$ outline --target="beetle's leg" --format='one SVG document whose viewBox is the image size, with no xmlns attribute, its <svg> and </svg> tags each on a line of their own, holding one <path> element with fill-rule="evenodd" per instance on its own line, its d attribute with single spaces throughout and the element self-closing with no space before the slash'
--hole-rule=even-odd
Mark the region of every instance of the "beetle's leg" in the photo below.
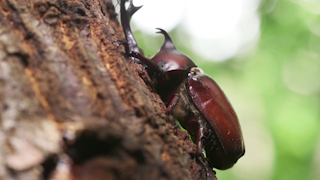
<svg viewBox="0 0 320 180">
<path fill-rule="evenodd" d="M 197 145 L 196 151 L 197 155 L 203 155 L 203 151 L 202 149 L 204 137 L 204 128 L 202 122 L 201 124 L 201 120 L 198 120 L 198 125 L 199 123 L 198 130 L 197 138 L 196 147 Z"/>
<path fill-rule="evenodd" d="M 179 126 L 170 116 L 173 110 L 173 109 L 177 104 L 180 99 L 180 97 L 179 93 L 175 93 L 167 106 L 166 113 L 166 115 L 169 120 L 172 124 L 174 124 L 173 128 L 175 128 L 175 129 L 179 127 Z"/>
<path fill-rule="evenodd" d="M 154 75 L 159 76 L 163 73 L 161 69 L 160 70 L 159 66 L 149 59 L 143 55 L 139 52 L 136 52 L 134 51 L 130 53 L 130 56 L 134 57 L 134 58 L 139 60 L 148 67 L 146 68 L 150 77 L 152 78 Z"/>
<path fill-rule="evenodd" d="M 141 6 L 139 7 L 135 7 L 132 2 L 132 0 L 130 0 L 130 4 L 128 10 L 125 9 L 125 4 L 126 0 L 121 0 L 120 4 L 121 22 L 126 39 L 128 43 L 129 49 L 130 50 L 126 52 L 128 56 L 131 51 L 138 52 L 140 52 L 139 48 L 131 30 L 130 25 L 130 21 L 131 17 L 135 12 L 141 8 Z M 134 62 L 135 60 L 138 64 L 139 62 L 139 60 L 134 58 Z"/>
<path fill-rule="evenodd" d="M 204 154 L 202 149 L 203 145 L 203 142 L 205 138 L 204 133 L 204 126 L 201 121 L 202 120 L 198 120 L 198 124 L 199 124 L 197 137 L 196 148 L 196 152 L 197 158 L 201 164 L 202 164 L 205 169 L 206 173 L 206 176 L 207 178 L 210 177 L 209 170 L 206 164 L 204 158 L 205 160 Z"/>
</svg>

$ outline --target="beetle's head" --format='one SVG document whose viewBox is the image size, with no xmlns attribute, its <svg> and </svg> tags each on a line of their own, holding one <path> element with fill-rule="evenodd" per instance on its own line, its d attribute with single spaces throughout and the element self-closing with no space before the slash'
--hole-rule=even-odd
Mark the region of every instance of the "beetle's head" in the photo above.
<svg viewBox="0 0 320 180">
<path fill-rule="evenodd" d="M 157 82 L 157 86 L 158 92 L 164 92 L 164 94 L 170 94 L 170 91 L 174 90 L 183 80 L 187 78 L 191 68 L 196 67 L 194 63 L 189 57 L 177 50 L 170 37 L 167 32 L 162 29 L 158 28 L 160 34 L 163 34 L 165 38 L 164 44 L 162 46 L 160 50 L 151 60 L 158 65 L 158 66 L 162 71 L 162 75 L 156 78 Z"/>
<path fill-rule="evenodd" d="M 167 72 L 179 70 L 179 71 L 183 70 L 188 71 L 192 68 L 190 67 L 196 67 L 196 66 L 192 60 L 187 56 L 176 49 L 170 37 L 167 32 L 162 29 L 158 28 L 156 29 L 160 30 L 160 31 L 156 33 L 160 33 L 165 36 L 165 40 L 160 50 L 152 59 L 152 61 L 156 63 L 165 73 Z"/>
</svg>

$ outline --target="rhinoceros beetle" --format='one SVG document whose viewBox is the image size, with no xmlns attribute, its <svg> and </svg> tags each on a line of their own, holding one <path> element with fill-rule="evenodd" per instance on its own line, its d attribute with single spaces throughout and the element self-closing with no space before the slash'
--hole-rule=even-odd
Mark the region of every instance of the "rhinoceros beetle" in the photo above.
<svg viewBox="0 0 320 180">
<path fill-rule="evenodd" d="M 121 22 L 126 38 L 125 49 L 127 54 L 133 61 L 144 65 L 151 79 L 154 81 L 155 89 L 167 106 L 166 114 L 169 120 L 174 122 L 170 116 L 171 115 L 188 131 L 193 141 L 196 145 L 196 153 L 199 160 L 203 163 L 204 156 L 202 149 L 204 147 L 210 168 L 227 169 L 233 166 L 239 158 L 243 156 L 245 152 L 245 148 L 240 125 L 236 114 L 228 99 L 215 81 L 208 76 L 198 67 L 194 63 L 189 57 L 177 50 L 167 32 L 158 28 L 159 32 L 164 35 L 165 39 L 164 43 L 160 50 L 151 60 L 142 55 L 131 30 L 130 25 L 130 19 L 133 14 L 142 7 L 135 7 L 131 0 L 128 9 L 125 8 L 125 0 L 121 0 L 120 4 L 121 18 Z"/>
</svg>

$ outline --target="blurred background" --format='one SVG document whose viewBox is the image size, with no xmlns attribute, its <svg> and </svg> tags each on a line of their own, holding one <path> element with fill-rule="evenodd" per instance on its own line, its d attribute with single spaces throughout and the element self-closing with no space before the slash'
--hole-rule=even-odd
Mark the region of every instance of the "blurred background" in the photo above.
<svg viewBox="0 0 320 180">
<path fill-rule="evenodd" d="M 168 31 L 177 48 L 188 56 L 218 83 L 228 97 L 238 115 L 243 132 L 246 149 L 246 153 L 232 169 L 221 171 L 217 170 L 217 177 L 221 180 L 320 180 L 320 53 L 320 0 L 143 0 L 134 0 L 135 5 L 144 5 L 133 17 L 131 25 L 138 43 L 146 55 L 153 56 L 160 48 L 164 40 L 163 36 L 155 33 L 158 27 Z M 116 6 L 119 10 L 119 4 L 115 1 Z"/>
</svg>

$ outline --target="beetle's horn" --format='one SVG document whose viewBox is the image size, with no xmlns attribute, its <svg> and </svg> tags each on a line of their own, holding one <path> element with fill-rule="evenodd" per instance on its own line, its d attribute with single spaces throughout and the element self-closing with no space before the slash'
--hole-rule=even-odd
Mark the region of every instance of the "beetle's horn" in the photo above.
<svg viewBox="0 0 320 180">
<path fill-rule="evenodd" d="M 130 0 L 130 3 L 128 7 L 127 12 L 129 18 L 129 22 L 131 18 L 134 13 L 140 9 L 143 5 L 139 6 L 134 6 L 133 4 L 133 0 Z"/>
</svg>

